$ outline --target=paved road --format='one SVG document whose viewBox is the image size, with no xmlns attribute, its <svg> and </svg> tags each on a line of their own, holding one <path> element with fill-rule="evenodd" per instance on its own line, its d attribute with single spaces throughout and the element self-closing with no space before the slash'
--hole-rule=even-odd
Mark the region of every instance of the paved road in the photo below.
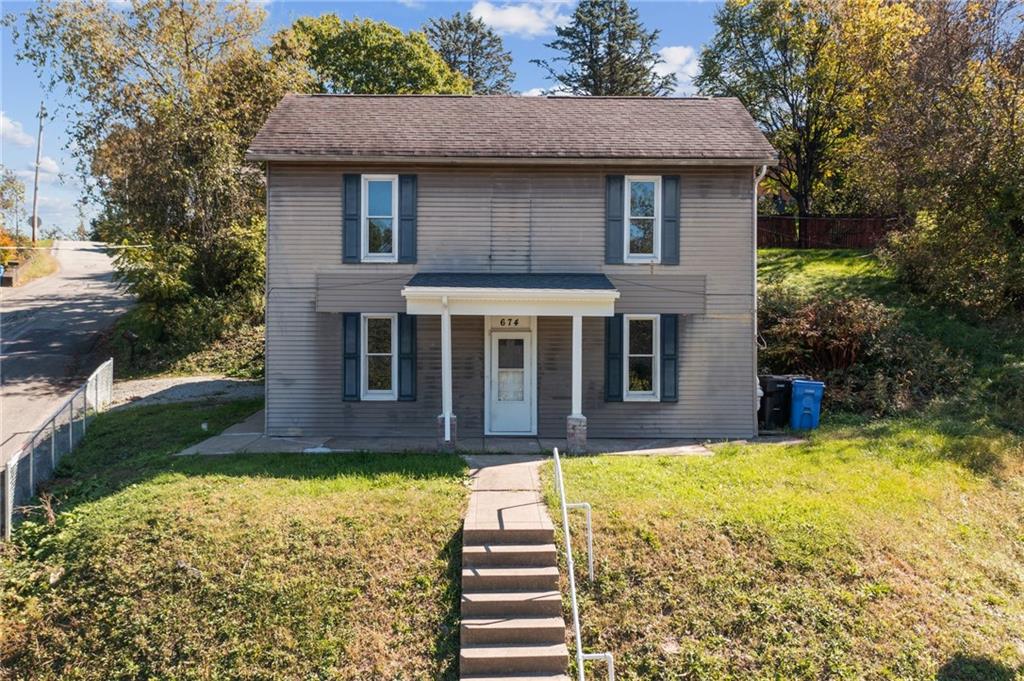
<svg viewBox="0 0 1024 681">
<path fill-rule="evenodd" d="M 112 283 L 112 262 L 99 243 L 92 242 L 56 241 L 55 254 L 60 264 L 59 272 L 16 289 L 0 288 L 0 463 L 20 447 L 21 441 L 51 413 L 77 384 L 75 379 L 94 367 L 80 366 L 79 359 L 93 348 L 99 334 L 127 309 L 131 299 Z"/>
</svg>

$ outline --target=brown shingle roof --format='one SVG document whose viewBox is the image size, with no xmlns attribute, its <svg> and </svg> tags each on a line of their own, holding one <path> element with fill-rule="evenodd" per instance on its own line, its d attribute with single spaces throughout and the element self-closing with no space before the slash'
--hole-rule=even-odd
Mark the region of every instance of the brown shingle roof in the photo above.
<svg viewBox="0 0 1024 681">
<path fill-rule="evenodd" d="M 250 146 L 248 160 L 380 158 L 518 159 L 661 159 L 672 161 L 737 160 L 774 163 L 777 155 L 740 102 L 733 98 L 669 98 L 592 97 L 289 95 L 273 110 Z"/>
</svg>

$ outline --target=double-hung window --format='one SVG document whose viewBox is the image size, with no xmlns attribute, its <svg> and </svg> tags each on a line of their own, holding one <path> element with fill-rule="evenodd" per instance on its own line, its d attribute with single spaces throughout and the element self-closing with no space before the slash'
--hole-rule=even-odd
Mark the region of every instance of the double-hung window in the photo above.
<svg viewBox="0 0 1024 681">
<path fill-rule="evenodd" d="M 659 315 L 624 315 L 625 349 L 626 360 L 624 366 L 625 400 L 659 400 L 659 370 L 660 364 Z"/>
<path fill-rule="evenodd" d="M 368 262 L 397 262 L 397 248 L 398 186 L 398 178 L 394 175 L 363 175 L 362 180 L 361 234 L 362 251 L 362 260 Z"/>
<path fill-rule="evenodd" d="M 363 400 L 395 400 L 397 395 L 397 314 L 363 314 L 361 319 L 362 379 L 361 391 Z"/>
<path fill-rule="evenodd" d="M 624 244 L 625 248 L 624 263 L 656 263 L 660 261 L 661 253 L 661 178 L 657 176 L 626 176 L 625 181 L 625 197 Z"/>
</svg>

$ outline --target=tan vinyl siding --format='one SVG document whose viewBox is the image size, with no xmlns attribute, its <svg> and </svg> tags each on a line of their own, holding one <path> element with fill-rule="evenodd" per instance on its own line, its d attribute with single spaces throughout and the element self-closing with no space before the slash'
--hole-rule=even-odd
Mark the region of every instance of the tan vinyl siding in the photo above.
<svg viewBox="0 0 1024 681">
<path fill-rule="evenodd" d="M 626 313 L 681 313 L 679 403 L 604 403 L 603 320 L 589 317 L 584 324 L 584 409 L 591 437 L 660 436 L 721 437 L 750 436 L 755 430 L 751 197 L 751 167 L 657 168 L 629 170 L 633 173 L 681 175 L 680 266 L 604 265 L 604 174 L 625 172 L 620 168 L 549 169 L 307 166 L 272 163 L 268 178 L 268 424 L 274 434 L 376 435 L 383 432 L 433 436 L 440 407 L 439 319 L 419 318 L 418 398 L 415 402 L 345 403 L 341 401 L 340 314 L 344 312 L 402 312 L 406 307 L 400 290 L 416 271 L 605 272 L 622 294 L 615 310 Z M 341 264 L 342 173 L 372 172 L 410 172 L 418 174 L 418 261 L 415 265 Z M 544 437 L 564 437 L 566 416 L 570 407 L 570 319 L 538 319 L 538 431 Z M 483 430 L 483 318 L 453 319 L 453 400 L 462 436 L 478 436 Z"/>
</svg>

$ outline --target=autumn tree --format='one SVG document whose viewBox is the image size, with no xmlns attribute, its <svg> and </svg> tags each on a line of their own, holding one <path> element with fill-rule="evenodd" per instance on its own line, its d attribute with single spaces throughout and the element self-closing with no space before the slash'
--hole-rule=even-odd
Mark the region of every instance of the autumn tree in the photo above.
<svg viewBox="0 0 1024 681">
<path fill-rule="evenodd" d="M 882 75 L 904 58 L 911 39 L 921 31 L 917 15 L 906 5 L 878 0 L 729 0 L 715 14 L 716 34 L 700 55 L 700 72 L 694 81 L 702 95 L 738 97 L 780 153 L 780 165 L 769 170 L 771 178 L 794 199 L 800 218 L 815 214 L 826 185 L 837 172 L 859 132 L 860 123 L 855 113 L 862 110 L 864 101 L 870 100 Z M 807 246 L 805 230 L 801 229 L 801 244 Z"/>
<path fill-rule="evenodd" d="M 850 170 L 876 203 L 902 216 L 903 228 L 885 249 L 890 262 L 909 285 L 938 302 L 967 309 L 983 318 L 1024 311 L 1024 168 L 1024 6 L 992 0 L 925 3 L 919 8 L 927 29 L 917 38 L 905 67 L 891 75 L 889 92 L 872 103 L 873 125 L 866 133 L 863 152 Z"/>
<path fill-rule="evenodd" d="M 302 63 L 306 65 L 318 91 L 326 93 L 381 94 L 465 94 L 471 92 L 471 82 L 457 71 L 452 69 L 430 45 L 425 34 L 417 31 L 406 33 L 386 22 L 367 19 L 341 20 L 336 14 L 330 13 L 317 17 L 303 17 L 273 37 L 271 51 L 277 61 Z"/>
<path fill-rule="evenodd" d="M 609 96 L 656 96 L 672 94 L 676 85 L 676 74 L 659 75 L 654 68 L 664 60 L 653 50 L 661 33 L 657 30 L 648 31 L 639 20 L 638 11 L 629 5 L 628 0 L 580 0 L 568 25 L 556 27 L 557 38 L 545 46 L 562 54 L 552 59 L 530 60 L 547 71 L 549 79 L 555 82 L 555 89 L 578 95 Z"/>
<path fill-rule="evenodd" d="M 16 234 L 22 217 L 22 208 L 25 196 L 25 185 L 17 176 L 13 170 L 0 165 L 0 216 L 2 220 L 0 227 L 8 232 Z"/>
<path fill-rule="evenodd" d="M 261 28 L 265 13 L 246 2 L 136 0 L 125 8 L 100 3 L 42 2 L 29 8 L 19 20 L 8 17 L 21 59 L 33 63 L 53 88 L 63 89 L 73 153 L 90 197 L 101 207 L 93 229 L 102 239 L 123 245 L 115 261 L 119 277 L 138 298 L 141 310 L 165 336 L 201 338 L 216 334 L 229 324 L 258 318 L 262 311 L 263 225 L 265 194 L 262 172 L 242 159 L 246 148 L 266 116 L 285 91 L 309 89 L 305 70 L 287 62 L 274 61 L 252 44 Z"/>
<path fill-rule="evenodd" d="M 501 94 L 510 92 L 515 75 L 511 69 L 512 56 L 504 47 L 502 38 L 479 18 L 456 11 L 450 18 L 431 18 L 423 29 L 431 45 L 452 69 L 461 73 L 471 82 L 474 94 Z"/>
</svg>

